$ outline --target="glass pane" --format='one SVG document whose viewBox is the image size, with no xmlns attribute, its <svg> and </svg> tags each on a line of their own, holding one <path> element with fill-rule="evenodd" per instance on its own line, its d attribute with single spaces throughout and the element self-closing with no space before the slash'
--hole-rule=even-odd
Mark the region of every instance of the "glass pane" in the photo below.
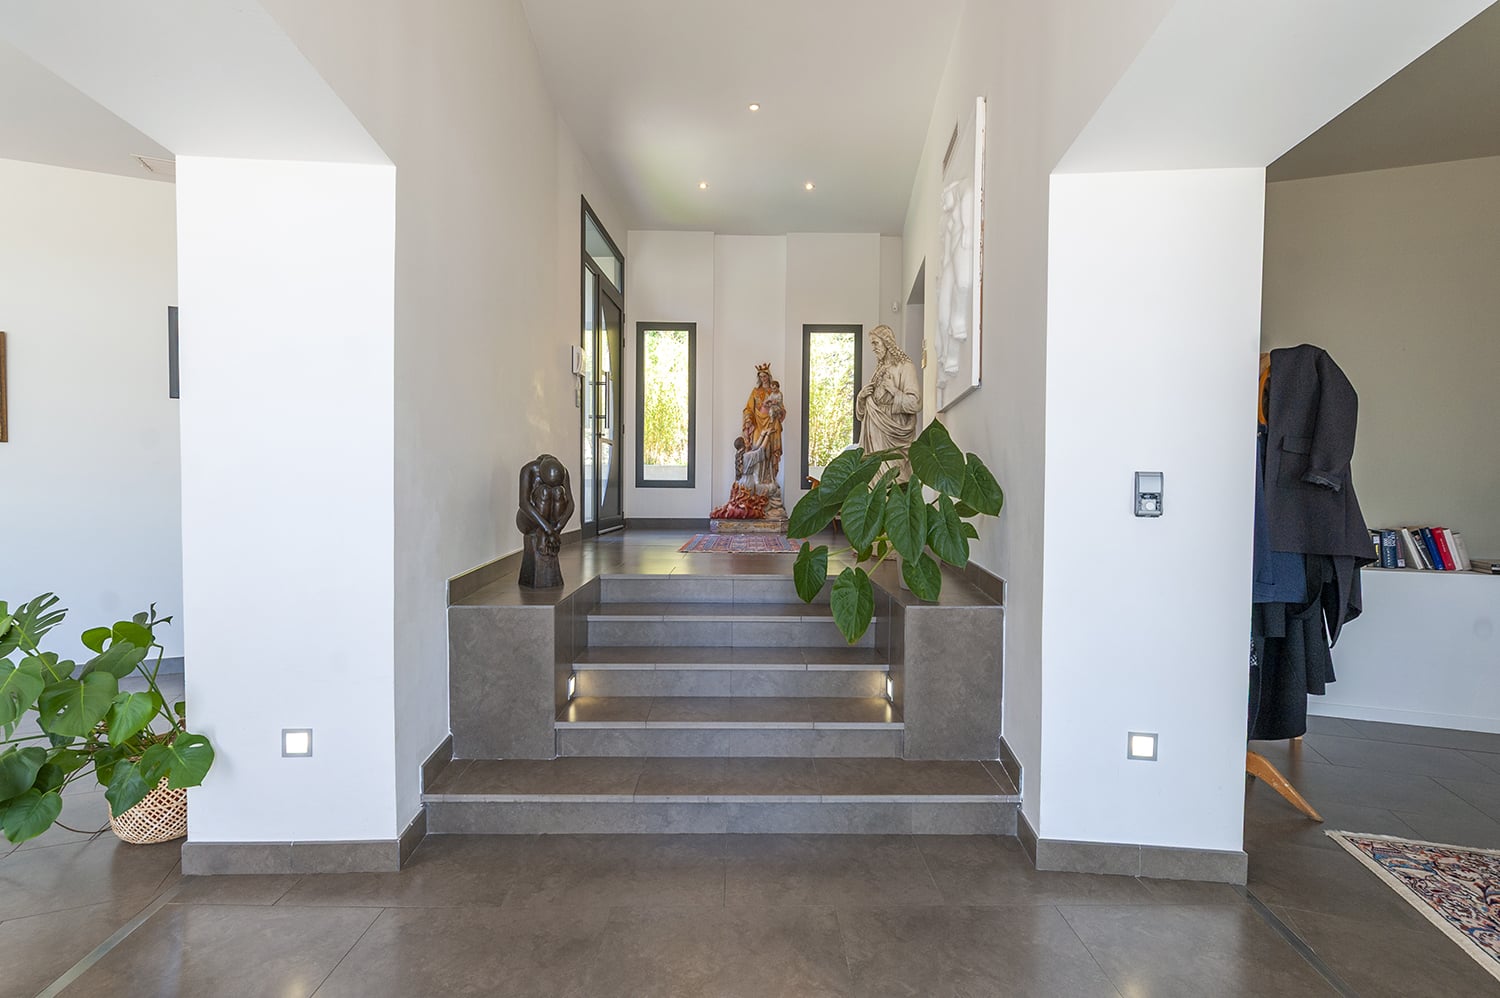
<svg viewBox="0 0 1500 998">
<path fill-rule="evenodd" d="M 804 404 L 808 405 L 808 460 L 810 477 L 821 478 L 823 470 L 835 456 L 854 442 L 855 352 L 858 348 L 858 335 L 847 332 L 811 332 L 809 336 L 808 393 Z"/>
<path fill-rule="evenodd" d="M 689 431 L 691 396 L 689 330 L 645 330 L 642 334 L 642 356 L 641 383 L 643 423 L 641 428 L 643 452 L 642 476 L 645 481 L 685 483 L 688 479 Z"/>
<path fill-rule="evenodd" d="M 595 498 L 595 394 L 593 390 L 594 366 L 596 294 L 596 277 L 588 268 L 583 268 L 582 363 L 582 493 L 582 517 L 585 524 L 594 522 L 597 505 Z"/>
<path fill-rule="evenodd" d="M 621 372 L 620 351 L 622 344 L 622 312 L 609 298 L 601 298 L 601 326 L 598 349 L 599 368 L 598 381 L 599 444 L 598 468 L 599 494 L 599 518 L 601 529 L 611 525 L 623 515 L 622 478 L 623 470 L 619 434 L 623 400 L 617 381 Z"/>
<path fill-rule="evenodd" d="M 623 260 L 616 256 L 607 239 L 592 217 L 585 212 L 584 219 L 584 252 L 598 266 L 605 277 L 618 290 L 623 288 L 622 275 Z"/>
</svg>

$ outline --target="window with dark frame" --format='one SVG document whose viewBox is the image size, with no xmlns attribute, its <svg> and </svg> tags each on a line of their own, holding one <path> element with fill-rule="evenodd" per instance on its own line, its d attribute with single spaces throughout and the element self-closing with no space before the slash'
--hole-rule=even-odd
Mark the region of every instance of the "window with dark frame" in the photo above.
<svg viewBox="0 0 1500 998">
<path fill-rule="evenodd" d="M 859 424 L 855 416 L 855 398 L 861 382 L 863 326 L 858 324 L 810 324 L 803 326 L 801 471 L 803 487 L 810 488 L 813 479 L 821 479 L 825 467 L 839 453 L 858 441 Z"/>
<path fill-rule="evenodd" d="M 636 482 L 637 488 L 691 488 L 695 486 L 696 386 L 696 323 L 637 322 L 636 404 L 637 442 Z"/>
</svg>

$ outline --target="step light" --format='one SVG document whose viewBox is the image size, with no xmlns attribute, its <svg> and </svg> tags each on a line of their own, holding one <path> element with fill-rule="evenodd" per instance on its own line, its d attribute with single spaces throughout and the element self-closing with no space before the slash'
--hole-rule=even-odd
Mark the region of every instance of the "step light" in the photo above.
<svg viewBox="0 0 1500 998">
<path fill-rule="evenodd" d="M 890 702 L 894 703 L 894 689 L 892 677 L 888 676 L 885 679 L 885 698 Z"/>
<path fill-rule="evenodd" d="M 311 757 L 313 753 L 313 732 L 309 727 L 300 729 L 281 729 L 282 757 Z"/>
<path fill-rule="evenodd" d="M 571 701 L 576 697 L 577 681 L 577 674 L 575 672 L 570 674 L 567 680 L 566 687 L 567 700 Z"/>
<path fill-rule="evenodd" d="M 1157 733 L 1128 732 L 1127 758 L 1131 760 L 1150 761 L 1158 761 L 1158 737 Z"/>
</svg>

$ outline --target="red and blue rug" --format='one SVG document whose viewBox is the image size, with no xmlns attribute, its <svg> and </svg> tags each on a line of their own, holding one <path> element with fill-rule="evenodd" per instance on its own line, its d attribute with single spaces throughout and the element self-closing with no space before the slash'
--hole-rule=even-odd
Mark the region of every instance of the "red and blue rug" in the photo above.
<svg viewBox="0 0 1500 998">
<path fill-rule="evenodd" d="M 1328 835 L 1405 899 L 1495 977 L 1500 980 L 1500 851 L 1425 842 L 1381 835 L 1328 831 Z"/>
<path fill-rule="evenodd" d="M 732 534 L 698 533 L 680 547 L 678 551 L 692 553 L 741 554 L 745 553 L 762 554 L 795 554 L 800 548 L 800 542 L 791 541 L 784 535 L 773 533 L 754 533 Z"/>
</svg>

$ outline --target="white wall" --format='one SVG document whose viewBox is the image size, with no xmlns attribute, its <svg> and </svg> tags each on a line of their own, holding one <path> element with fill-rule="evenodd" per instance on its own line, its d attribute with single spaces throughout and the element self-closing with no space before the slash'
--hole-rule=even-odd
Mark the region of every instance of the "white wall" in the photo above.
<svg viewBox="0 0 1500 998">
<path fill-rule="evenodd" d="M 1256 383 L 1264 174 L 1263 169 L 1055 176 L 1050 207 L 1045 512 L 1043 762 L 1048 789 L 1039 815 L 1048 838 L 1237 850 L 1241 846 Z M 1164 516 L 1144 519 L 1132 515 L 1133 472 L 1164 472 Z M 1128 731 L 1158 732 L 1159 762 L 1126 761 Z"/>
<path fill-rule="evenodd" d="M 789 407 L 786 428 L 797 418 L 785 390 L 788 384 L 801 378 L 788 378 L 792 363 L 800 364 L 800 345 L 795 353 L 789 353 L 784 331 L 786 320 L 788 258 L 786 237 L 722 235 L 714 237 L 715 326 L 718 336 L 714 374 L 714 420 L 716 432 L 712 443 L 715 475 L 712 485 L 712 506 L 727 501 L 733 476 L 735 453 L 733 442 L 741 430 L 743 409 L 755 382 L 756 365 L 767 362 L 782 384 Z M 783 436 L 783 472 L 797 458 Z"/>
<path fill-rule="evenodd" d="M 393 621 L 396 615 L 394 565 L 394 330 L 395 170 L 387 167 L 178 157 L 177 193 L 182 335 L 182 495 L 184 596 L 189 623 L 187 693 L 197 728 L 214 740 L 218 758 L 213 775 L 193 796 L 189 832 L 195 841 L 390 840 L 396 828 Z M 280 758 L 280 729 L 313 727 L 314 758 Z"/>
<path fill-rule="evenodd" d="M 1495 378 L 1500 369 L 1500 338 L 1495 333 L 1500 297 L 1500 157 L 1273 183 L 1267 189 L 1263 349 L 1313 343 L 1328 349 L 1360 393 L 1359 430 L 1352 471 L 1363 513 L 1371 527 L 1440 523 L 1462 532 L 1473 556 L 1500 556 L 1500 437 L 1495 434 Z"/>
<path fill-rule="evenodd" d="M 115 622 L 156 602 L 160 613 L 177 617 L 173 625 L 157 632 L 171 657 L 183 649 L 178 403 L 168 397 L 166 309 L 177 302 L 174 188 L 166 184 L 0 159 L 0 229 L 11 235 L 0 243 L 0 330 L 7 332 L 10 443 L 0 444 L 0 516 L 8 526 L 0 563 L 0 598 L 14 604 L 52 590 L 72 612 L 48 643 L 66 657 L 88 654 L 76 638 L 87 627 Z"/>
<path fill-rule="evenodd" d="M 626 250 L 625 407 L 626 442 L 625 510 L 631 517 L 703 518 L 714 505 L 720 467 L 713 456 L 720 436 L 716 419 L 715 347 L 717 342 L 715 318 L 715 238 L 712 232 L 630 231 Z M 640 428 L 637 419 L 638 346 L 637 327 L 638 322 L 696 322 L 695 354 L 695 484 L 693 488 L 636 488 L 636 477 Z"/>
</svg>

